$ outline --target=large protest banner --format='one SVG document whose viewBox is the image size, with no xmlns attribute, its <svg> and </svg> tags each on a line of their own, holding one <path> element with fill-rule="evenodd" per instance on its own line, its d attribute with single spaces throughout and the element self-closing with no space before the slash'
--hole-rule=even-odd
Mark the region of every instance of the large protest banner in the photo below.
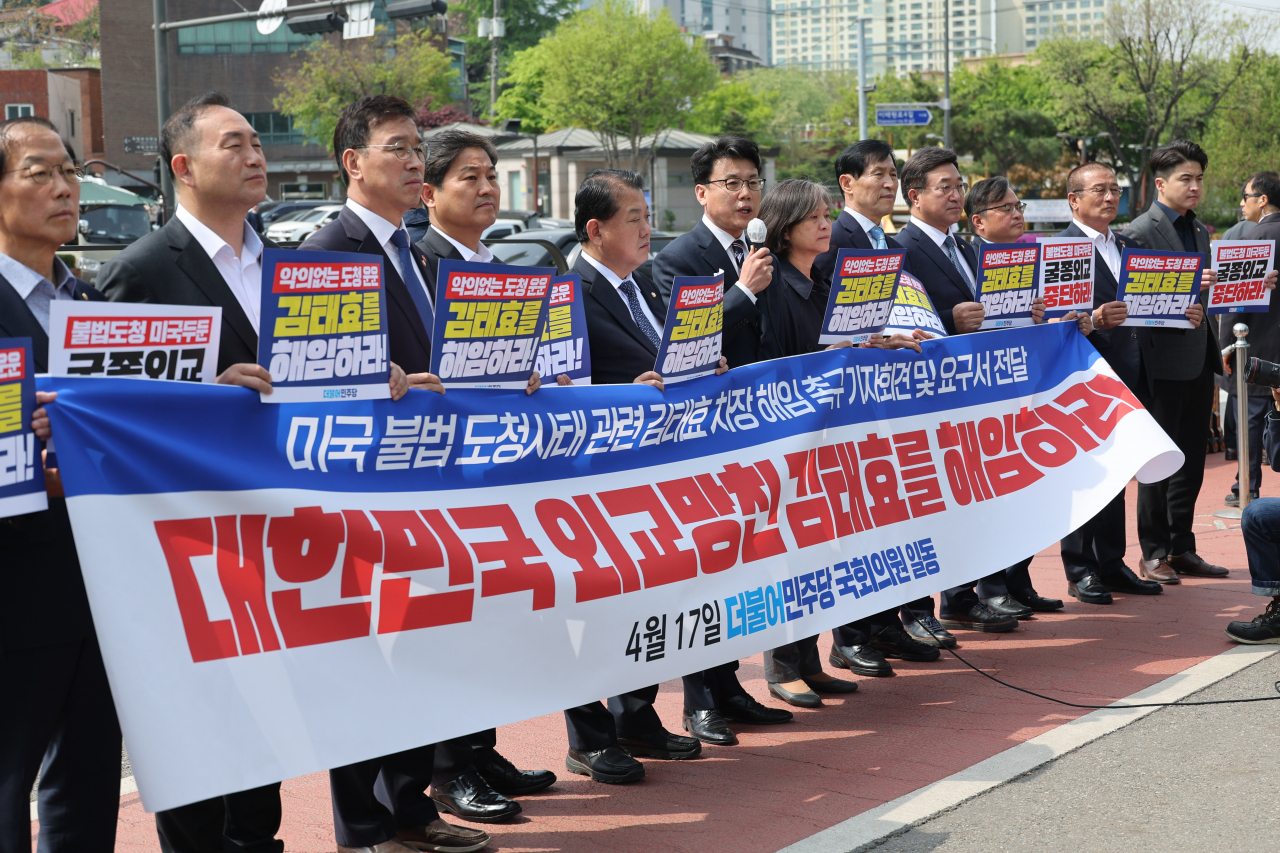
<svg viewBox="0 0 1280 853">
<path fill-rule="evenodd" d="M 364 400 L 266 406 L 244 388 L 52 377 L 41 386 L 60 393 L 50 413 L 94 619 L 141 794 L 148 810 L 162 809 L 551 712 L 751 655 L 967 581 L 1036 552 L 1094 516 L 1135 474 L 1143 482 L 1165 478 L 1182 464 L 1181 454 L 1071 323 L 928 340 L 922 353 L 849 348 L 769 361 L 659 390 L 639 385 L 568 387 L 549 392 L 450 390 L 446 395 L 413 391 L 399 402 Z M 499 679 L 474 660 L 506 660 Z M 370 711 L 369 696 L 398 697 Z"/>
</svg>

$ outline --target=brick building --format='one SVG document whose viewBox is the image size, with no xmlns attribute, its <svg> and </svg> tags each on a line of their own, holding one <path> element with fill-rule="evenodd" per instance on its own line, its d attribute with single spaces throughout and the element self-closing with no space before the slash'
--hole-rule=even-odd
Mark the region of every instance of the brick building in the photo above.
<svg viewBox="0 0 1280 853">
<path fill-rule="evenodd" d="M 258 32 L 253 21 L 238 21 L 171 31 L 168 38 L 171 110 L 202 93 L 216 90 L 226 94 L 260 134 L 268 167 L 268 193 L 272 199 L 303 196 L 340 198 L 336 167 L 325 145 L 306 139 L 288 117 L 275 110 L 273 102 L 279 91 L 274 81 L 292 63 L 292 54 L 321 38 L 341 38 L 340 32 L 322 36 L 293 34 L 286 23 L 267 36 Z M 157 119 L 152 0 L 114 0 L 101 4 L 100 13 L 105 160 L 150 179 L 157 160 Z M 186 20 L 241 12 L 241 6 L 233 0 L 187 0 L 169 3 L 169 20 Z M 106 173 L 106 180 L 148 195 L 152 193 L 127 177 Z M 373 15 L 378 24 L 387 24 L 384 0 L 377 0 Z M 450 39 L 451 52 L 461 51 L 461 42 Z"/>
<path fill-rule="evenodd" d="M 49 70 L 0 70 L 0 104 L 5 119 L 31 115 L 40 116 L 51 121 L 63 137 L 71 143 L 77 158 L 87 160 L 99 156 L 103 150 L 100 73 L 97 68 L 70 68 Z"/>
</svg>

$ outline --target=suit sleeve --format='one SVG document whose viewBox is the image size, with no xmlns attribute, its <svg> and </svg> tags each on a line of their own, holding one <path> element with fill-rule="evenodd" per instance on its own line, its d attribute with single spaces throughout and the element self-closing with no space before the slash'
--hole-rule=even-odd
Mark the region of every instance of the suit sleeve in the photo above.
<svg viewBox="0 0 1280 853">
<path fill-rule="evenodd" d="M 673 268 L 672 257 L 671 253 L 664 249 L 654 259 L 652 266 L 653 280 L 666 303 L 670 303 L 673 282 L 676 272 Z M 728 307 L 726 303 L 726 327 L 728 323 Z"/>
<path fill-rule="evenodd" d="M 128 262 L 116 258 L 106 263 L 98 275 L 96 285 L 108 301 L 134 303 L 150 303 L 156 301 L 154 295 L 144 281 L 144 277 Z"/>
<path fill-rule="evenodd" d="M 949 308 L 937 312 L 948 334 L 949 335 L 956 335 L 956 330 L 953 317 L 953 309 Z"/>
<path fill-rule="evenodd" d="M 757 302 L 753 302 L 743 289 L 734 285 L 727 289 L 724 296 L 724 326 L 723 331 L 726 339 L 733 335 L 741 332 L 744 327 L 753 327 L 753 321 L 760 316 L 760 309 Z M 769 286 L 775 287 L 777 275 L 774 283 Z"/>
</svg>

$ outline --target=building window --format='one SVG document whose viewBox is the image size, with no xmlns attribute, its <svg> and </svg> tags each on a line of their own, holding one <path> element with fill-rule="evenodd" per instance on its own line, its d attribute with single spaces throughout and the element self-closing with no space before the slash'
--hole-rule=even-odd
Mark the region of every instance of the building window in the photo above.
<svg viewBox="0 0 1280 853">
<path fill-rule="evenodd" d="M 292 117 L 276 112 L 271 113 L 244 113 L 245 118 L 259 135 L 260 142 L 264 145 L 301 145 L 307 142 L 304 133 L 294 128 Z"/>
<path fill-rule="evenodd" d="M 5 108 L 6 112 L 6 120 L 19 118 L 33 116 L 33 104 L 7 104 Z"/>
<path fill-rule="evenodd" d="M 261 35 L 252 21 L 239 21 L 187 28 L 178 30 L 178 51 L 180 55 L 209 54 L 290 53 L 307 46 L 322 36 L 294 34 L 287 26 L 281 26 L 269 35 Z"/>
</svg>

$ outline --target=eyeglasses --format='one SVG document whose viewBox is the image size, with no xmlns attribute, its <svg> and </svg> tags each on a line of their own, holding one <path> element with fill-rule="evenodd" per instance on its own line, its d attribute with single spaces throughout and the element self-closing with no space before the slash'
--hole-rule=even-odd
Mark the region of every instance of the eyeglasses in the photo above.
<svg viewBox="0 0 1280 853">
<path fill-rule="evenodd" d="M 927 186 L 920 189 L 923 190 L 932 190 L 936 193 L 944 196 L 953 194 L 963 196 L 968 190 L 970 186 L 966 183 L 961 183 L 957 185 L 943 185 Z"/>
<path fill-rule="evenodd" d="M 1016 202 L 991 207 L 975 212 L 975 215 L 987 213 L 993 211 L 997 211 L 1005 215 L 1012 215 L 1015 211 L 1020 213 L 1024 211 L 1027 207 L 1026 203 Z"/>
<path fill-rule="evenodd" d="M 68 184 L 76 184 L 84 175 L 83 171 L 76 167 L 66 167 L 54 168 L 47 165 L 33 165 L 6 171 L 0 174 L 8 174 L 18 172 L 28 172 L 25 176 L 38 185 L 47 185 L 53 178 L 55 172 L 60 173 Z"/>
<path fill-rule="evenodd" d="M 1109 194 L 1118 198 L 1122 193 L 1121 187 L 1117 185 L 1099 185 L 1086 188 L 1081 192 L 1089 193 L 1101 198 Z"/>
<path fill-rule="evenodd" d="M 723 184 L 725 190 L 732 194 L 738 193 L 745 184 L 751 193 L 759 192 L 765 184 L 765 179 L 751 179 L 746 181 L 731 178 L 726 179 L 707 181 L 707 184 Z"/>
<path fill-rule="evenodd" d="M 356 149 L 369 148 L 380 148 L 391 149 L 391 152 L 400 160 L 407 160 L 411 151 L 415 152 L 420 162 L 425 162 L 426 157 L 429 149 L 426 143 L 421 144 L 413 147 L 408 146 L 403 143 L 396 143 L 394 144 L 370 144 L 355 146 Z"/>
<path fill-rule="evenodd" d="M 1256 198 L 1261 197 L 1266 194 L 1260 193 L 1250 193 L 1242 191 L 1241 195 L 1242 201 L 1251 198 Z"/>
</svg>

